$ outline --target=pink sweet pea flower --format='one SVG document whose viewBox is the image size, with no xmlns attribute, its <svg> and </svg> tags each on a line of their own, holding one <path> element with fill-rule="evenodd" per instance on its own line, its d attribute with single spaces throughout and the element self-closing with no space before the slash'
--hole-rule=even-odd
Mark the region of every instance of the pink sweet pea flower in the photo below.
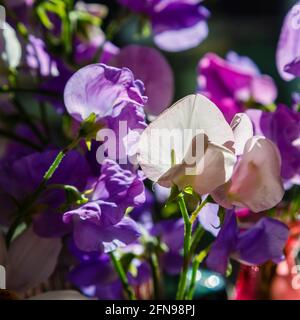
<svg viewBox="0 0 300 320">
<path fill-rule="evenodd" d="M 217 189 L 211 194 L 214 200 L 222 206 L 226 208 L 230 208 L 234 205 L 248 208 L 254 212 L 258 212 L 270 209 L 282 200 L 284 193 L 283 185 L 280 175 L 281 159 L 277 147 L 269 140 L 262 136 L 254 136 L 248 140 L 244 148 L 243 154 L 237 163 L 230 181 Z"/>
</svg>

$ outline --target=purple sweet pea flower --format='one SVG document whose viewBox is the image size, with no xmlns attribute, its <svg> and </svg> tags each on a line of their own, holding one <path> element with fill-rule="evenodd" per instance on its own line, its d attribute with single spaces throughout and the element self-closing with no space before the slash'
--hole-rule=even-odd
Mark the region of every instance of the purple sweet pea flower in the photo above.
<svg viewBox="0 0 300 320">
<path fill-rule="evenodd" d="M 261 75 L 253 62 L 248 57 L 240 57 L 233 53 L 229 53 L 226 61 L 213 53 L 208 53 L 200 60 L 198 68 L 199 77 L 198 78 L 199 91 L 215 102 L 223 113 L 227 121 L 230 122 L 236 113 L 243 112 L 246 107 L 244 103 L 252 99 L 254 102 L 266 105 L 273 103 L 277 96 L 277 90 L 272 78 L 266 75 Z"/>
<path fill-rule="evenodd" d="M 164 271 L 169 274 L 174 275 L 179 274 L 182 268 L 183 258 L 181 252 L 183 245 L 184 224 L 183 219 L 175 219 L 163 221 L 157 224 L 153 227 L 151 231 L 151 235 L 154 236 L 159 237 L 162 242 L 166 244 L 168 248 L 168 252 L 164 253 L 161 257 L 161 264 Z"/>
<path fill-rule="evenodd" d="M 291 74 L 295 76 L 295 77 L 299 77 L 300 75 L 300 55 L 299 57 L 295 59 L 295 60 L 290 63 L 286 65 L 285 70 L 286 72 Z"/>
<path fill-rule="evenodd" d="M 133 75 L 129 69 L 125 68 L 120 69 L 101 64 L 94 64 L 83 68 L 74 74 L 68 82 L 65 88 L 64 97 L 66 108 L 70 115 L 78 121 L 86 119 L 91 113 L 95 113 L 97 121 L 101 121 L 103 125 L 110 129 L 115 133 L 116 143 L 115 154 L 111 157 L 115 159 L 120 159 L 135 158 L 137 141 L 142 130 L 146 127 L 145 118 L 143 107 L 148 99 L 143 95 L 144 89 L 143 83 L 139 80 L 134 80 Z M 104 157 L 107 147 L 110 147 L 110 139 L 105 139 L 107 131 L 101 130 L 98 136 L 99 140 L 106 141 L 102 147 Z M 123 128 L 119 131 L 121 124 Z M 97 161 L 102 163 L 102 159 Z"/>
<path fill-rule="evenodd" d="M 270 218 L 265 217 L 261 219 L 253 226 L 246 230 L 241 230 L 238 226 L 234 211 L 228 211 L 226 215 L 224 223 L 215 241 L 212 246 L 206 261 L 207 266 L 211 269 L 220 273 L 225 273 L 230 256 L 231 257 L 240 261 L 243 263 L 253 265 L 260 265 L 270 260 L 274 261 L 276 263 L 280 262 L 283 258 L 283 250 L 288 237 L 288 227 L 280 221 Z"/>
<path fill-rule="evenodd" d="M 74 256 L 76 256 L 79 262 L 70 272 L 68 276 L 69 281 L 76 286 L 87 295 L 89 296 L 107 300 L 114 299 L 123 299 L 123 290 L 121 282 L 111 262 L 110 257 L 106 254 L 92 253 L 88 253 L 78 250 L 74 244 L 71 244 L 70 250 Z M 132 262 L 136 269 L 136 273 L 134 276 L 131 272 L 127 272 L 127 274 L 130 285 L 138 286 L 149 281 L 151 274 L 150 266 L 146 263 L 135 259 Z"/>
<path fill-rule="evenodd" d="M 111 42 L 107 41 L 103 44 L 102 51 L 100 59 L 100 63 L 107 64 L 111 61 L 111 59 L 118 55 L 120 51 L 120 49 Z"/>
<path fill-rule="evenodd" d="M 208 29 L 206 21 L 209 17 L 210 14 L 207 9 L 199 5 L 202 0 L 150 0 L 146 1 L 140 0 L 119 0 L 120 3 L 134 11 L 148 16 L 151 22 L 155 42 L 157 46 L 166 51 L 181 51 L 195 47 L 201 43 L 208 35 Z"/>
<path fill-rule="evenodd" d="M 57 111 L 63 111 L 64 109 L 63 99 L 61 98 L 63 95 L 63 90 L 68 80 L 72 74 L 71 70 L 66 66 L 62 60 L 57 57 L 55 57 L 48 51 L 45 43 L 43 40 L 30 34 L 26 48 L 26 60 L 27 66 L 43 79 L 42 83 L 40 84 L 40 88 L 47 91 L 52 94 L 46 95 L 38 94 L 38 99 L 42 101 L 49 101 L 56 107 Z"/>
<path fill-rule="evenodd" d="M 93 64 L 85 67 L 76 72 L 69 80 L 65 88 L 64 95 L 65 105 L 68 112 L 75 119 L 80 122 L 89 117 L 91 113 L 95 113 L 98 121 L 99 120 L 109 116 L 118 116 L 123 108 L 129 103 L 143 106 L 147 98 L 143 96 L 141 90 L 143 87 L 140 81 L 134 79 L 133 75 L 129 69 L 125 68 L 120 69 L 107 66 L 103 64 Z"/>
<path fill-rule="evenodd" d="M 139 176 L 128 170 L 124 170 L 112 160 L 105 160 L 102 166 L 101 175 L 93 187 L 93 193 L 89 202 L 77 209 L 72 210 L 65 213 L 63 218 L 65 223 L 74 222 L 74 230 L 73 234 L 75 243 L 79 249 L 88 252 L 92 251 L 109 252 L 133 242 L 140 236 L 139 226 L 131 219 L 124 216 L 125 212 L 128 207 L 141 205 L 145 200 L 144 187 L 143 183 Z"/>
<path fill-rule="evenodd" d="M 101 29 L 99 25 L 94 25 L 89 23 L 80 27 L 84 30 L 77 31 L 73 45 L 74 49 L 74 59 L 77 64 L 87 64 L 92 62 L 99 50 L 103 45 L 105 41 L 105 34 Z M 104 18 L 107 14 L 107 8 L 102 5 L 94 3 L 92 4 L 88 4 L 80 1 L 75 4 L 76 10 L 84 14 L 88 14 L 94 17 L 99 18 Z"/>
<path fill-rule="evenodd" d="M 143 226 L 146 230 L 150 230 L 153 226 L 153 221 L 154 203 L 154 196 L 152 192 L 150 192 L 146 187 L 145 189 L 145 202 L 140 206 L 136 208 L 135 207 L 131 213 L 130 211 L 130 217 Z"/>
<path fill-rule="evenodd" d="M 276 57 L 278 71 L 283 79 L 288 81 L 300 76 L 300 16 L 300 0 L 290 10 L 286 16 L 282 27 L 280 36 L 277 48 Z"/>
<path fill-rule="evenodd" d="M 99 27 L 95 26 L 89 26 L 90 27 L 86 29 L 87 36 L 77 36 L 77 37 L 74 42 L 74 59 L 77 64 L 81 64 L 88 63 L 92 62 L 96 55 L 100 47 L 104 44 L 105 40 L 105 35 L 101 29 Z"/>
<path fill-rule="evenodd" d="M 0 216 L 1 222 L 5 225 L 9 225 L 14 214 L 18 209 L 18 205 L 20 205 L 31 195 L 41 182 L 45 173 L 57 155 L 58 151 L 54 150 L 40 153 L 34 153 L 23 157 L 12 162 L 11 161 L 3 162 L 0 169 L 0 196 L 3 204 Z M 51 184 L 66 184 L 75 186 L 82 191 L 86 184 L 90 172 L 86 161 L 77 151 L 70 151 L 51 179 Z M 36 205 L 33 209 L 35 213 L 40 213 L 43 217 L 43 213 L 48 211 L 48 208 L 57 209 L 65 200 L 65 194 L 63 190 L 49 190 L 42 195 Z M 59 219 L 62 220 L 62 214 Z"/>
<path fill-rule="evenodd" d="M 300 115 L 295 111 L 283 105 L 279 105 L 274 112 L 265 112 L 260 110 L 252 109 L 248 110 L 247 112 L 253 123 L 256 136 L 257 135 L 264 135 L 275 143 L 280 151 L 282 160 L 281 175 L 284 180 L 292 184 L 300 184 L 300 151 L 299 147 L 300 135 Z"/>
<path fill-rule="evenodd" d="M 174 83 L 173 74 L 170 66 L 164 57 L 157 49 L 136 45 L 129 45 L 129 46 L 122 48 L 119 53 L 109 63 L 117 67 L 128 67 L 134 74 L 138 78 L 142 80 L 145 85 L 145 93 L 149 99 L 144 109 L 150 114 L 155 116 L 159 114 L 172 103 L 174 92 Z"/>
</svg>

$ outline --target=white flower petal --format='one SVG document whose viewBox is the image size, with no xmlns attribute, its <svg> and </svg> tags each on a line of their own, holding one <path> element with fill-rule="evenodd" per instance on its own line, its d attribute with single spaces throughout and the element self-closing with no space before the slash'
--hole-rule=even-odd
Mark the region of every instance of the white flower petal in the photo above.
<svg viewBox="0 0 300 320">
<path fill-rule="evenodd" d="M 32 227 L 30 227 L 12 242 L 8 252 L 7 275 L 7 287 L 11 290 L 18 292 L 23 292 L 47 280 L 54 270 L 56 265 L 58 256 L 62 247 L 60 239 L 48 239 L 39 237 L 33 232 Z"/>
<path fill-rule="evenodd" d="M 199 94 L 195 95 L 190 95 L 180 100 L 164 112 L 145 129 L 141 136 L 138 146 L 138 160 L 146 176 L 153 181 L 157 181 L 172 167 L 171 154 L 173 148 L 175 159 L 175 164 L 181 164 L 189 149 L 193 138 L 201 133 L 206 135 L 211 143 L 218 145 L 233 145 L 234 139 L 233 133 L 220 110 L 208 99 L 202 95 Z"/>
<path fill-rule="evenodd" d="M 235 142 L 234 143 L 234 147 L 236 155 L 240 155 L 243 153 L 246 142 L 253 136 L 253 126 L 251 121 L 249 117 L 244 113 L 237 113 L 232 120 L 230 125 L 233 131 L 234 135 Z"/>
</svg>

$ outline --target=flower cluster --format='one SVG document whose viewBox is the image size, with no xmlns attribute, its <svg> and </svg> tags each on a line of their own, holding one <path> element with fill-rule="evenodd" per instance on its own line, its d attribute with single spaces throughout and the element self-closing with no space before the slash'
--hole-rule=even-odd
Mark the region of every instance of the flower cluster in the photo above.
<svg viewBox="0 0 300 320">
<path fill-rule="evenodd" d="M 204 284 L 196 278 L 199 271 L 221 278 L 230 276 L 232 268 L 238 269 L 240 265 L 262 268 L 268 263 L 278 264 L 285 260 L 285 247 L 290 234 L 288 225 L 293 225 L 299 217 L 300 203 L 297 198 L 300 182 L 300 134 L 299 93 L 294 93 L 290 106 L 279 101 L 280 92 L 271 76 L 263 74 L 250 58 L 229 51 L 225 59 L 211 51 L 199 56 L 194 79 L 198 84 L 188 95 L 174 103 L 177 76 L 169 62 L 169 55 L 197 47 L 208 37 L 208 20 L 210 13 L 199 0 L 117 0 L 119 14 L 110 15 L 105 5 L 68 0 L 45 1 L 5 1 L 7 21 L 0 37 L 1 54 L 0 59 L 0 135 L 3 139 L 0 162 L 0 264 L 7 269 L 6 289 L 17 298 L 50 299 L 158 299 L 163 298 L 192 299 Z M 285 81 L 300 77 L 300 29 L 296 21 L 300 4 L 296 4 L 286 16 L 279 39 L 276 58 L 278 72 Z M 145 38 L 152 46 L 117 41 L 128 21 L 138 25 L 135 31 L 136 39 Z M 35 289 L 47 291 L 36 296 Z"/>
</svg>

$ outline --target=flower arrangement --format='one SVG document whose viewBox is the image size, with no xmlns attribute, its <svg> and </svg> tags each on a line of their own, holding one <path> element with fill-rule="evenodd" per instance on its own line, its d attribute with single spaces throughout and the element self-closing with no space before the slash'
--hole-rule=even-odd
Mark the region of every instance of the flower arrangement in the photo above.
<svg viewBox="0 0 300 320">
<path fill-rule="evenodd" d="M 279 283 L 288 278 L 290 290 L 299 290 L 290 278 L 297 265 L 297 254 L 291 248 L 299 246 L 297 228 L 299 219 L 300 149 L 300 133 L 299 94 L 295 93 L 290 106 L 279 102 L 277 85 L 271 76 L 262 74 L 251 58 L 230 51 L 224 59 L 212 51 L 200 56 L 195 71 L 196 88 L 190 88 L 190 94 L 174 102 L 176 75 L 164 53 L 180 55 L 182 51 L 201 46 L 209 34 L 208 21 L 215 17 L 202 0 L 118 0 L 108 7 L 103 4 L 69 0 L 0 1 L 6 10 L 6 20 L 0 33 L 1 56 L 0 117 L 1 154 L 0 165 L 0 275 L 1 297 L 13 299 L 170 299 L 189 300 L 225 292 L 228 282 L 236 288 L 225 294 L 227 298 L 259 299 L 259 290 L 269 281 L 267 298 L 278 298 Z M 284 82 L 300 77 L 300 1 L 287 12 L 279 38 L 276 57 L 278 71 Z M 136 23 L 135 33 L 139 40 L 118 46 L 117 34 L 132 21 Z M 141 44 L 142 39 L 151 39 L 151 46 Z"/>
</svg>

